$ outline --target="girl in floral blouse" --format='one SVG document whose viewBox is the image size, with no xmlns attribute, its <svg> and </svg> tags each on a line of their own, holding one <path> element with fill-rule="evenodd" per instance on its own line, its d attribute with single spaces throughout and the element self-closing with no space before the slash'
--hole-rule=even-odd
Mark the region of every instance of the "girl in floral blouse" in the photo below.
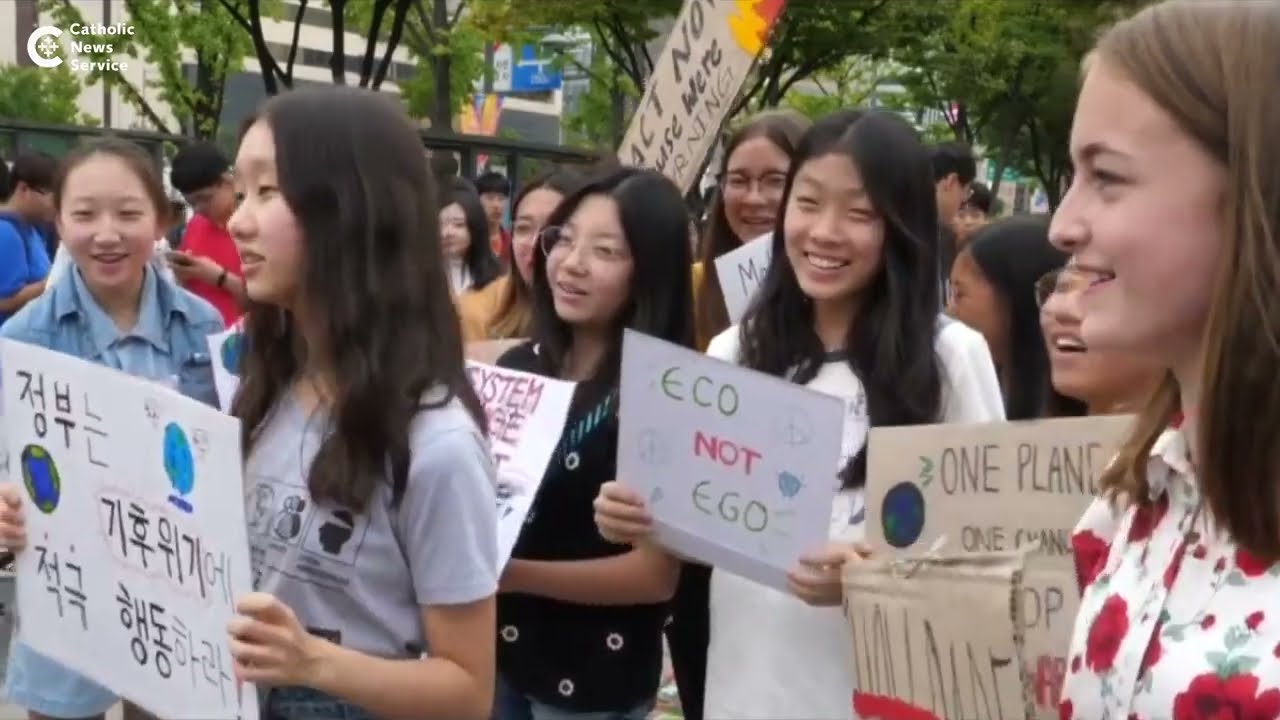
<svg viewBox="0 0 1280 720">
<path fill-rule="evenodd" d="M 1280 66 L 1273 49 L 1280 44 L 1280 3 L 1185 0 L 1153 6 L 1108 31 L 1087 64 L 1070 143 L 1076 174 L 1053 222 L 1051 237 L 1093 279 L 1083 299 L 1083 339 L 1090 348 L 1143 353 L 1171 372 L 1136 420 L 1133 433 L 1101 480 L 1105 496 L 1085 513 L 1074 539 L 1083 594 L 1070 652 L 1060 717 L 1081 720 L 1188 720 L 1217 718 L 1280 719 L 1280 443 L 1280 313 L 1274 309 L 1280 282 L 1280 162 L 1274 147 L 1280 122 Z"/>
</svg>

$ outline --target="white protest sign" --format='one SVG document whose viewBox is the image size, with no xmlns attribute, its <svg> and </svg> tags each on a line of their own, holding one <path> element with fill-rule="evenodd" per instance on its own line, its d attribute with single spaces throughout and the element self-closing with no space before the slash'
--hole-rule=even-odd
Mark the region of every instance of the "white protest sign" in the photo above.
<svg viewBox="0 0 1280 720">
<path fill-rule="evenodd" d="M 245 337 L 240 323 L 224 331 L 208 336 L 207 341 L 209 346 L 216 390 L 220 406 L 225 411 L 229 411 L 239 382 L 240 361 L 243 354 Z"/>
<path fill-rule="evenodd" d="M 255 688 L 235 682 L 226 629 L 237 597 L 251 589 L 238 421 L 158 384 L 59 353 L 11 341 L 0 341 L 6 434 L 13 475 L 25 493 L 28 546 L 17 558 L 19 638 L 36 650 L 89 677 L 163 718 L 247 719 L 259 717 Z"/>
<path fill-rule="evenodd" d="M 742 244 L 737 248 L 716 258 L 715 264 L 730 323 L 735 324 L 739 322 L 763 281 L 771 260 L 772 250 L 772 233 L 768 233 Z"/>
<path fill-rule="evenodd" d="M 686 191 L 690 190 L 715 139 L 772 27 L 782 11 L 786 0 L 686 0 L 648 82 L 642 99 L 617 154 L 623 164 L 657 169 Z"/>
<path fill-rule="evenodd" d="M 486 412 L 490 445 L 498 475 L 498 537 L 500 562 L 504 566 L 510 557 L 549 462 L 558 444 L 567 418 L 575 387 L 573 383 L 519 371 L 468 361 L 467 372 Z"/>
<path fill-rule="evenodd" d="M 840 399 L 734 365 L 628 330 L 624 337 L 621 383 L 618 476 L 648 499 L 658 541 L 678 553 L 775 588 L 786 589 L 786 574 L 802 554 L 827 544 L 840 455 L 845 404 Z"/>
</svg>

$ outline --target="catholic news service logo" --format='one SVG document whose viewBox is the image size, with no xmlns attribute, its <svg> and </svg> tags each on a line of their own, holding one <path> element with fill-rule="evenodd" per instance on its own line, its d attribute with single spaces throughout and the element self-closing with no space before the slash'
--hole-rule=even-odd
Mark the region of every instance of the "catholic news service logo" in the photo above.
<svg viewBox="0 0 1280 720">
<path fill-rule="evenodd" d="M 33 31 L 27 40 L 27 53 L 34 64 L 43 68 L 56 68 L 64 62 L 61 56 L 62 46 L 57 39 L 63 33 L 59 28 L 52 26 L 42 26 Z"/>
</svg>

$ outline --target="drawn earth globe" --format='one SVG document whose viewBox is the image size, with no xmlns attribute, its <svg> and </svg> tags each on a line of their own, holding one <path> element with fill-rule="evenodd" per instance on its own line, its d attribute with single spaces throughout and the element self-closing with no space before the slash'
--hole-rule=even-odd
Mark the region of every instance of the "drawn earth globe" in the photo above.
<svg viewBox="0 0 1280 720">
<path fill-rule="evenodd" d="M 60 500 L 61 486 L 60 474 L 53 459 L 45 448 L 38 445 L 27 445 L 22 451 L 20 460 L 24 484 L 33 502 L 40 511 L 46 514 L 52 513 L 56 508 Z"/>
<path fill-rule="evenodd" d="M 164 432 L 164 465 L 165 471 L 175 491 L 181 495 L 189 494 L 194 486 L 194 460 L 189 440 L 184 430 L 176 423 L 171 422 L 166 425 Z"/>
<path fill-rule="evenodd" d="M 239 331 L 228 336 L 220 348 L 220 360 L 224 368 L 229 374 L 238 376 L 240 371 L 240 364 L 244 343 L 244 335 Z"/>
<path fill-rule="evenodd" d="M 901 482 L 890 489 L 883 498 L 881 517 L 886 542 L 896 548 L 906 548 L 918 541 L 923 531 L 925 522 L 925 504 L 923 494 L 913 482 Z"/>
</svg>

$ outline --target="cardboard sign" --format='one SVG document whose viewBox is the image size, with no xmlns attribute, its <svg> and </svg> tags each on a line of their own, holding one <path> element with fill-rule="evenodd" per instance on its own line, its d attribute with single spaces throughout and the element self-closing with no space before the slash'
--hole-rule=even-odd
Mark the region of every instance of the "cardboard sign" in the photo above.
<svg viewBox="0 0 1280 720">
<path fill-rule="evenodd" d="M 1024 656 L 1020 594 L 1026 553 L 1007 552 L 929 557 L 892 561 L 865 560 L 844 566 L 844 609 L 852 635 L 855 679 L 854 712 L 864 720 L 1025 720 L 1033 715 L 1031 692 L 1020 658 Z"/>
<path fill-rule="evenodd" d="M 735 325 L 742 318 L 763 281 L 771 259 L 773 245 L 772 241 L 773 233 L 766 233 L 715 259 L 716 268 L 730 323 Z"/>
<path fill-rule="evenodd" d="M 827 545 L 842 445 L 845 404 L 841 399 L 734 365 L 628 330 L 624 336 L 621 383 L 618 476 L 647 498 L 658 541 L 678 553 L 772 587 L 786 590 L 786 574 L 801 554 Z"/>
<path fill-rule="evenodd" d="M 509 559 L 551 458 L 560 440 L 572 401 L 575 384 L 534 374 L 467 361 L 467 373 L 484 406 L 488 423 L 488 438 L 498 477 L 497 505 L 499 557 L 502 567 Z"/>
<path fill-rule="evenodd" d="M 617 153 L 622 164 L 657 169 L 687 192 L 695 183 L 700 169 L 757 56 L 764 47 L 769 33 L 782 11 L 786 0 L 686 0 L 652 73 L 639 106 Z"/>
<path fill-rule="evenodd" d="M 16 557 L 19 638 L 38 652 L 63 663 L 160 717 L 258 718 L 255 688 L 235 681 L 226 628 L 234 613 L 234 600 L 251 589 L 238 420 L 156 383 L 59 353 L 11 341 L 0 341 L 3 368 L 4 430 L 12 477 L 25 492 L 28 547 Z"/>
<path fill-rule="evenodd" d="M 941 536 L 959 551 L 980 553 L 1010 551 L 1038 541 L 1042 552 L 1029 560 L 1021 604 L 1024 608 L 1028 670 L 1034 679 L 1038 717 L 1057 718 L 1057 703 L 1067 669 L 1066 657 L 1079 601 L 1070 537 L 1073 529 L 1096 494 L 1097 479 L 1124 438 L 1132 419 L 1128 416 L 1103 416 L 1017 422 L 872 429 L 869 438 L 867 497 L 867 542 L 891 556 L 920 551 Z"/>
</svg>

